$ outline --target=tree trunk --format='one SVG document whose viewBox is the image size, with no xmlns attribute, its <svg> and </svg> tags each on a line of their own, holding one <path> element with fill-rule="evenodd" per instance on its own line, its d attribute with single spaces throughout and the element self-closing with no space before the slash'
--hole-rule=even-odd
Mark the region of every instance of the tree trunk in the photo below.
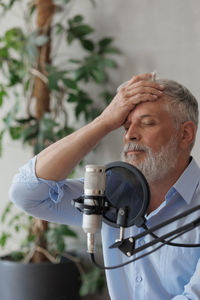
<svg viewBox="0 0 200 300">
<path fill-rule="evenodd" d="M 50 55 L 51 47 L 51 25 L 53 16 L 55 12 L 55 6 L 52 0 L 36 0 L 37 16 L 37 23 L 38 35 L 42 34 L 47 35 L 49 39 L 47 43 L 41 47 L 38 48 L 38 57 L 37 70 L 45 76 L 47 75 L 45 68 L 45 65 L 51 63 Z M 35 116 L 38 120 L 42 118 L 44 113 L 50 111 L 50 92 L 48 88 L 47 84 L 38 77 L 35 77 L 34 82 L 34 87 L 32 97 L 36 98 Z M 48 222 L 39 219 L 35 219 L 33 229 L 33 233 L 37 239 L 35 241 L 36 245 L 46 249 L 46 234 L 48 227 Z M 47 260 L 45 256 L 41 252 L 36 251 L 32 258 L 32 262 L 36 263 Z"/>
<path fill-rule="evenodd" d="M 53 16 L 56 10 L 56 8 L 52 0 L 37 0 L 36 4 L 37 6 L 37 25 L 38 33 L 48 36 L 49 39 L 47 43 L 41 47 L 38 48 L 38 63 L 37 68 L 39 72 L 46 76 L 47 74 L 45 69 L 45 65 L 51 63 L 50 55 L 51 47 L 51 25 Z M 40 77 L 35 77 L 35 81 L 33 95 L 36 99 L 36 103 L 35 114 L 37 119 L 41 119 L 44 113 L 50 111 L 50 93 L 46 83 L 39 78 Z"/>
</svg>

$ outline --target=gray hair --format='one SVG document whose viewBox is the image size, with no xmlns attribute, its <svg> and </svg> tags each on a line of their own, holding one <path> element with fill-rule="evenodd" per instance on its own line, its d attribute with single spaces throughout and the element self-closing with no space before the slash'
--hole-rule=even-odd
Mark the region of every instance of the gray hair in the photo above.
<svg viewBox="0 0 200 300">
<path fill-rule="evenodd" d="M 198 127 L 199 112 L 198 111 L 198 103 L 196 99 L 188 89 L 179 83 L 176 82 L 176 81 L 164 79 L 157 79 L 156 82 L 164 86 L 165 87 L 164 92 L 164 94 L 168 96 L 170 113 L 171 113 L 177 127 L 179 127 L 182 123 L 190 120 L 191 121 Z"/>
</svg>

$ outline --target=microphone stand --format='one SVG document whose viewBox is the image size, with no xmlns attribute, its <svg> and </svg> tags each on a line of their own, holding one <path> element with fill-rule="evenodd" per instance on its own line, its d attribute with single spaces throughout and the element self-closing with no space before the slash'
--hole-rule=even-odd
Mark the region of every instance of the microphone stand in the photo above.
<svg viewBox="0 0 200 300">
<path fill-rule="evenodd" d="M 160 242 L 166 244 L 168 243 L 165 239 L 175 236 L 177 234 L 179 236 L 187 231 L 191 230 L 200 225 L 200 217 L 189 223 L 174 230 L 159 237 L 154 236 L 154 240 L 151 241 L 135 249 L 135 241 L 149 234 L 153 236 L 153 232 L 186 216 L 191 214 L 196 211 L 200 209 L 200 205 L 198 205 L 178 215 L 150 228 L 139 234 L 122 240 L 121 239 L 120 245 L 118 241 L 117 241 L 112 245 L 108 248 L 119 248 L 125 255 L 129 257 L 143 250 Z M 196 244 L 192 245 L 188 244 L 177 244 L 178 246 L 187 247 L 200 247 L 200 244 Z"/>
<path fill-rule="evenodd" d="M 105 270 L 111 270 L 119 268 L 127 265 L 148 255 L 156 251 L 162 247 L 167 244 L 170 245 L 174 245 L 170 243 L 170 242 L 185 233 L 191 230 L 200 225 L 200 217 L 189 223 L 179 228 L 161 236 L 162 237 L 157 237 L 153 233 L 154 231 L 159 229 L 179 219 L 191 214 L 196 211 L 200 209 L 200 205 L 199 205 L 182 213 L 147 230 L 135 236 L 130 237 L 126 239 L 120 240 L 116 240 L 116 242 L 108 248 L 117 248 L 121 250 L 125 255 L 129 257 L 145 249 L 158 243 L 160 243 L 160 245 L 146 253 L 144 253 L 139 256 L 125 262 L 121 264 L 113 266 L 103 266 L 97 263 L 94 256 L 94 253 L 91 253 L 90 256 L 93 263 L 99 268 Z M 135 249 L 135 241 L 140 238 L 145 236 L 148 234 L 153 235 L 154 240 L 146 244 Z M 200 244 L 176 244 L 176 246 L 187 247 L 200 247 Z M 167 238 L 171 238 L 167 241 L 165 239 Z"/>
</svg>

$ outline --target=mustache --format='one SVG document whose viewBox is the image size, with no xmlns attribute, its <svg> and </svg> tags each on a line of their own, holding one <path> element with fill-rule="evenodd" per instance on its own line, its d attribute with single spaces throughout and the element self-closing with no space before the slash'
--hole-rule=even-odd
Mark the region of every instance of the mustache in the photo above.
<svg viewBox="0 0 200 300">
<path fill-rule="evenodd" d="M 126 154 L 126 152 L 131 151 L 135 151 L 133 150 L 140 151 L 144 151 L 148 153 L 149 153 L 150 149 L 147 147 L 139 144 L 135 142 L 130 142 L 124 145 L 123 153 Z"/>
</svg>

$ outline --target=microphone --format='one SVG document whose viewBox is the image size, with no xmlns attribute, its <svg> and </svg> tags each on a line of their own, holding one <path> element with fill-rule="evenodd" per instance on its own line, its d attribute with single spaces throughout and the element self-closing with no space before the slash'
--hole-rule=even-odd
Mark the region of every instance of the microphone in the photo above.
<svg viewBox="0 0 200 300">
<path fill-rule="evenodd" d="M 84 231 L 87 235 L 87 249 L 88 253 L 95 253 L 95 249 L 96 239 L 95 234 L 101 229 L 102 221 L 102 210 L 104 205 L 105 185 L 106 179 L 105 166 L 99 165 L 86 165 L 85 169 L 84 184 L 84 203 L 83 216 L 82 227 Z"/>
</svg>

